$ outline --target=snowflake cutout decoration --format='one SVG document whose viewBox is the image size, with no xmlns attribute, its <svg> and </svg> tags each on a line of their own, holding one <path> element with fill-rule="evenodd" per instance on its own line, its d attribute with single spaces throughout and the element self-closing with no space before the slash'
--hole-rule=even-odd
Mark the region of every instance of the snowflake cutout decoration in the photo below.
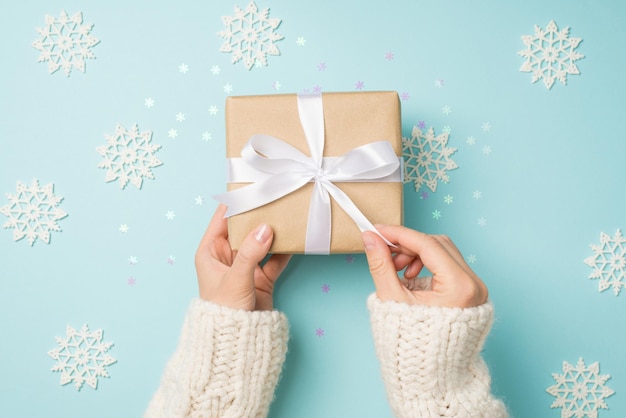
<svg viewBox="0 0 626 418">
<path fill-rule="evenodd" d="M 432 126 L 425 133 L 414 125 L 412 132 L 411 138 L 402 137 L 403 152 L 405 163 L 405 182 L 414 181 L 416 192 L 425 184 L 433 193 L 437 190 L 438 181 L 448 182 L 449 178 L 447 172 L 459 167 L 450 157 L 458 150 L 455 148 L 451 148 L 447 146 L 449 134 L 444 132 L 436 137 Z"/>
<path fill-rule="evenodd" d="M 80 390 L 84 383 L 93 388 L 97 389 L 98 377 L 109 377 L 108 372 L 104 369 L 117 361 L 106 352 L 114 345 L 108 342 L 102 342 L 103 331 L 100 329 L 91 333 L 86 323 L 79 331 L 68 325 L 66 329 L 66 338 L 56 337 L 56 341 L 59 347 L 49 351 L 48 355 L 57 361 L 51 370 L 55 372 L 61 372 L 60 384 L 65 385 L 74 381 L 76 389 Z"/>
<path fill-rule="evenodd" d="M 602 232 L 600 238 L 600 245 L 591 245 L 594 255 L 585 259 L 583 263 L 595 269 L 588 278 L 593 279 L 599 279 L 598 291 L 602 292 L 612 287 L 615 295 L 618 296 L 622 288 L 626 287 L 626 240 L 618 228 L 613 238 Z"/>
<path fill-rule="evenodd" d="M 520 72 L 529 72 L 533 74 L 532 80 L 533 84 L 542 78 L 547 89 L 551 89 L 556 79 L 566 86 L 568 74 L 576 75 L 581 73 L 574 62 L 585 56 L 575 50 L 583 39 L 569 37 L 569 26 L 559 31 L 554 21 L 550 21 L 545 31 L 535 24 L 535 35 L 523 35 L 521 38 L 527 49 L 518 52 L 518 54 L 526 59 L 520 68 Z"/>
<path fill-rule="evenodd" d="M 275 31 L 281 23 L 281 19 L 269 18 L 269 8 L 259 11 L 254 1 L 251 1 L 244 10 L 235 5 L 234 16 L 221 16 L 226 29 L 218 32 L 218 36 L 226 40 L 221 47 L 220 52 L 232 53 L 232 63 L 234 64 L 241 60 L 249 71 L 255 65 L 263 67 L 267 65 L 267 55 L 281 55 L 279 50 L 274 43 L 284 38 Z"/>
<path fill-rule="evenodd" d="M 94 26 L 90 24 L 83 24 L 82 12 L 75 13 L 71 18 L 63 11 L 58 18 L 47 15 L 45 17 L 45 26 L 41 28 L 35 28 L 41 37 L 31 45 L 42 53 L 38 56 L 38 62 L 48 62 L 48 68 L 50 75 L 62 68 L 65 74 L 69 78 L 72 67 L 84 73 L 86 64 L 84 59 L 96 59 L 91 48 L 98 44 L 99 40 L 89 34 Z"/>
<path fill-rule="evenodd" d="M 6 193 L 9 203 L 4 206 L 0 207 L 0 213 L 10 218 L 3 225 L 4 229 L 14 228 L 13 236 L 14 242 L 26 237 L 32 247 L 38 238 L 49 245 L 51 231 L 62 231 L 56 222 L 66 217 L 67 213 L 58 207 L 63 198 L 54 195 L 54 184 L 49 184 L 40 188 L 38 180 L 34 178 L 30 187 L 18 181 L 16 187 L 16 195 Z"/>
<path fill-rule="evenodd" d="M 115 135 L 105 135 L 107 144 L 96 148 L 97 152 L 105 159 L 97 166 L 107 170 L 104 182 L 108 182 L 119 179 L 120 188 L 124 189 L 129 182 L 141 189 L 144 178 L 154 179 L 151 168 L 162 165 L 162 162 L 153 154 L 162 147 L 151 143 L 152 131 L 139 132 L 137 124 L 127 131 L 122 125 L 117 125 Z"/>
<path fill-rule="evenodd" d="M 545 390 L 557 399 L 552 403 L 551 408 L 562 408 L 561 417 L 564 418 L 574 417 L 581 418 L 585 417 L 594 418 L 598 418 L 598 409 L 608 409 L 604 399 L 614 394 L 614 391 L 605 385 L 606 381 L 610 378 L 610 375 L 600 375 L 598 361 L 587 367 L 581 357 L 575 366 L 563 361 L 563 375 L 553 373 L 552 376 L 557 383 Z"/>
</svg>

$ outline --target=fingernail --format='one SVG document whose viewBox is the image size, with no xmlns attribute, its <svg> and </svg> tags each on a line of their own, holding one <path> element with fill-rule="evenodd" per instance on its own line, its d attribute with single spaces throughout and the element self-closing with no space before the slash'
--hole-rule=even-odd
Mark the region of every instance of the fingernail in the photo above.
<svg viewBox="0 0 626 418">
<path fill-rule="evenodd" d="M 271 231 L 267 224 L 263 224 L 258 227 L 255 237 L 255 239 L 259 242 L 264 243 L 268 240 Z"/>
<path fill-rule="evenodd" d="M 375 246 L 375 241 L 371 234 L 367 233 L 363 233 L 362 236 L 364 246 L 366 251 L 368 251 L 374 248 Z"/>
</svg>

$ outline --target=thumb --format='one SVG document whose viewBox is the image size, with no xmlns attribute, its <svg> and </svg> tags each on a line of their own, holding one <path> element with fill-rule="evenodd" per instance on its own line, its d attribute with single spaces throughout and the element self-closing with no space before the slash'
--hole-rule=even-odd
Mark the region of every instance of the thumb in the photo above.
<svg viewBox="0 0 626 418">
<path fill-rule="evenodd" d="M 395 300 L 395 295 L 399 295 L 402 291 L 402 287 L 399 281 L 389 247 L 378 235 L 370 231 L 365 231 L 362 236 L 370 272 L 371 273 L 378 297 L 382 300 Z"/>
<path fill-rule="evenodd" d="M 247 236 L 242 243 L 232 264 L 230 274 L 239 280 L 246 279 L 252 281 L 255 269 L 268 253 L 273 237 L 273 231 L 269 225 L 265 224 L 261 224 L 251 232 Z"/>
</svg>

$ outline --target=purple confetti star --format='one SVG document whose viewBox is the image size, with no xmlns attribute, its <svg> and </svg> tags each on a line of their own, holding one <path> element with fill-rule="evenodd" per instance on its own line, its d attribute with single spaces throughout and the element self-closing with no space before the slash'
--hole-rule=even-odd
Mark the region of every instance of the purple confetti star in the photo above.
<svg viewBox="0 0 626 418">
<path fill-rule="evenodd" d="M 409 100 L 410 96 L 408 92 L 402 92 L 400 96 L 401 100 L 405 101 L 408 100 Z"/>
<path fill-rule="evenodd" d="M 444 80 L 442 79 L 438 79 L 436 80 L 435 81 L 435 86 L 440 88 L 444 86 Z"/>
<path fill-rule="evenodd" d="M 320 328 L 317 328 L 315 332 L 316 336 L 319 337 L 323 337 L 324 335 L 324 330 Z"/>
<path fill-rule="evenodd" d="M 426 128 L 426 124 L 425 121 L 420 121 L 418 124 L 418 128 L 420 129 L 424 129 Z"/>
<path fill-rule="evenodd" d="M 171 256 L 170 255 L 167 259 L 167 263 L 171 265 L 174 265 L 175 261 L 175 257 Z"/>
<path fill-rule="evenodd" d="M 128 285 L 133 286 L 136 284 L 136 279 L 134 277 L 130 277 L 127 281 Z"/>
<path fill-rule="evenodd" d="M 389 61 L 394 59 L 394 54 L 392 52 L 388 51 L 385 55 L 385 59 Z"/>
<path fill-rule="evenodd" d="M 362 90 L 364 87 L 364 82 L 362 81 L 357 81 L 355 84 L 355 88 L 358 90 Z"/>
<path fill-rule="evenodd" d="M 348 255 L 347 255 L 345 259 L 348 264 L 353 264 L 354 262 L 354 256 L 350 254 Z"/>
<path fill-rule="evenodd" d="M 325 62 L 322 62 L 318 64 L 317 67 L 319 71 L 324 71 L 327 67 Z"/>
<path fill-rule="evenodd" d="M 420 198 L 426 200 L 424 199 L 428 199 L 429 195 L 427 191 L 423 191 L 421 194 Z"/>
<path fill-rule="evenodd" d="M 321 93 L 322 89 L 322 87 L 318 85 L 317 85 L 313 87 L 313 92 L 316 93 Z"/>
<path fill-rule="evenodd" d="M 330 286 L 327 284 L 323 284 L 321 288 L 323 293 L 329 293 L 330 289 Z"/>
</svg>

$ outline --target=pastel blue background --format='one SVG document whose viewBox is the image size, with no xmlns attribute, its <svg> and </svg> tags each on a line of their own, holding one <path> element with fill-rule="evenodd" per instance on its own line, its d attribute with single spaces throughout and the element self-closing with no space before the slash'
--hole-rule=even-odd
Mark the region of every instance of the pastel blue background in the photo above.
<svg viewBox="0 0 626 418">
<path fill-rule="evenodd" d="M 391 1 L 387 2 L 259 0 L 258 8 L 270 7 L 270 16 L 281 19 L 280 56 L 268 58 L 268 66 L 247 71 L 241 62 L 231 66 L 231 54 L 219 53 L 222 16 L 232 15 L 235 5 L 246 7 L 245 1 L 39 1 L 7 2 L 0 14 L 0 177 L 1 207 L 7 203 L 4 193 L 15 194 L 16 182 L 54 184 L 55 194 L 64 198 L 60 207 L 68 213 L 49 244 L 12 240 L 13 229 L 0 230 L 0 417 L 136 417 L 142 414 L 174 349 L 188 301 L 197 294 L 193 261 L 194 250 L 216 205 L 210 196 L 224 189 L 224 85 L 232 85 L 232 95 L 301 92 L 319 86 L 325 91 L 353 91 L 361 80 L 365 90 L 394 90 L 411 96 L 402 102 L 404 136 L 422 120 L 439 134 L 447 125 L 459 168 L 434 192 L 405 185 L 405 222 L 410 227 L 451 236 L 487 284 L 496 309 L 496 322 L 484 354 L 492 372 L 494 392 L 505 400 L 515 417 L 559 417 L 546 388 L 555 383 L 551 373 L 562 374 L 562 362 L 600 362 L 600 373 L 612 375 L 606 385 L 616 391 L 599 417 L 626 417 L 625 296 L 598 292 L 597 281 L 587 280 L 592 269 L 583 263 L 603 231 L 613 237 L 617 229 L 625 229 L 626 180 L 625 101 L 626 4 L 619 1 Z M 291 327 L 289 354 L 270 417 L 391 417 L 371 340 L 365 299 L 373 290 L 364 256 L 295 256 L 276 291 L 276 306 L 289 316 Z M 59 385 L 59 374 L 50 371 L 55 361 L 47 355 L 68 325 L 78 329 L 85 323 L 93 330 L 102 329 L 117 363 L 107 368 L 111 378 L 100 378 L 97 390 Z M 550 91 L 521 71 L 522 36 L 553 21 L 583 41 L 577 50 L 586 57 L 576 62 L 582 74 L 568 76 L 567 86 L 556 82 Z M 95 150 L 120 123 L 128 129 L 136 122 L 142 131 L 152 131 L 162 165 L 153 169 L 155 180 L 145 180 L 142 189 L 104 182 L 105 170 L 96 167 L 102 159 Z M 99 44 L 92 49 L 97 58 L 87 61 L 87 72 L 49 73 L 33 44 L 46 14 L 57 17 L 63 9 L 70 15 L 81 10 Z M 178 71 L 183 62 L 190 68 L 186 75 Z M 148 97 L 156 102 L 151 109 L 143 104 Z M 222 69 L 217 76 L 210 72 L 215 64 Z M 177 129 L 177 138 L 168 137 L 169 129 Z"/>
</svg>

